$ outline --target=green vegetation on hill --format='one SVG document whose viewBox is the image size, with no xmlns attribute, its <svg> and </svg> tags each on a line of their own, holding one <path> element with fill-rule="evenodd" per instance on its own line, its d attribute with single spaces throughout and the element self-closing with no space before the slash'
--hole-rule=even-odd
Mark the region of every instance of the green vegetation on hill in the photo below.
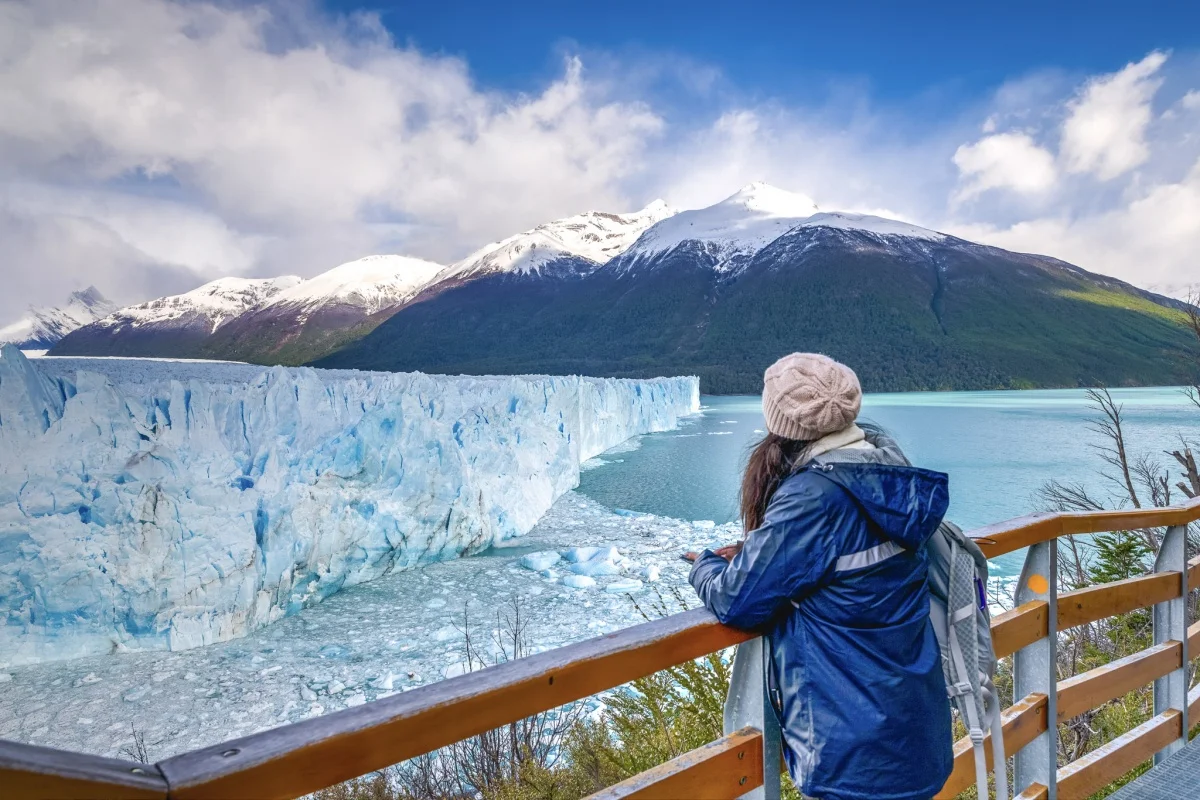
<svg viewBox="0 0 1200 800">
<path fill-rule="evenodd" d="M 199 357 L 271 365 L 299 366 L 320 358 L 369 334 L 388 315 L 381 314 L 370 317 L 356 317 L 340 320 L 331 315 L 317 315 L 302 326 L 295 317 L 259 319 L 252 315 L 245 319 L 239 319 L 220 329 L 198 348 Z"/>
</svg>

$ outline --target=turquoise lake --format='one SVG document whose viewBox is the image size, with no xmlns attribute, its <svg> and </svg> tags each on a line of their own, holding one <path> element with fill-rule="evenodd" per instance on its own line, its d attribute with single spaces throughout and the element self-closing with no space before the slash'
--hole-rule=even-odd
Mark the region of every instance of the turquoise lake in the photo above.
<svg viewBox="0 0 1200 800">
<path fill-rule="evenodd" d="M 1116 489 L 1104 476 L 1105 466 L 1094 448 L 1105 440 L 1090 427 L 1101 415 L 1090 403 L 1084 390 L 1014 391 L 878 394 L 865 396 L 862 418 L 887 428 L 915 464 L 949 473 L 952 505 L 948 517 L 968 530 L 1042 509 L 1038 489 L 1051 479 L 1081 484 L 1116 505 Z M 643 436 L 588 463 L 578 491 L 609 507 L 691 520 L 732 521 L 736 516 L 738 482 L 748 448 L 763 435 L 764 423 L 758 396 L 704 396 L 701 413 L 685 420 L 677 430 Z M 1128 445 L 1134 454 L 1147 453 L 1172 466 L 1164 451 L 1178 446 L 1180 435 L 1200 443 L 1200 412 L 1179 388 L 1113 389 L 1113 397 L 1122 405 Z M 997 575 L 1013 575 L 1020 571 L 1021 556 L 1013 554 L 997 560 Z"/>
</svg>

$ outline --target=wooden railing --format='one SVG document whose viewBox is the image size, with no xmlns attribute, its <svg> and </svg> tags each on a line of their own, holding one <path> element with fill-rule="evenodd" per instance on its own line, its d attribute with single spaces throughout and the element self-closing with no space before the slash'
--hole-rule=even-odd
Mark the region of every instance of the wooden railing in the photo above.
<svg viewBox="0 0 1200 800">
<path fill-rule="evenodd" d="M 1191 722 L 1200 721 L 1200 687 L 1188 692 L 1186 677 L 1189 654 L 1200 654 L 1200 623 L 1188 627 L 1187 592 L 1200 586 L 1200 559 L 1186 560 L 1186 525 L 1200 519 L 1200 498 L 1182 506 L 1147 510 L 1028 516 L 972 532 L 989 558 L 1029 547 L 1016 592 L 1017 608 L 992 620 L 996 656 L 1014 656 L 1015 703 L 1003 713 L 1003 734 L 1023 798 L 1084 798 L 1149 758 L 1182 747 Z M 360 706 L 192 751 L 149 765 L 0 741 L 0 785 L 4 798 L 294 798 L 392 765 L 519 719 L 602 692 L 669 667 L 754 639 L 754 634 L 726 627 L 700 608 L 426 686 Z M 600 798 L 689 798 L 778 797 L 780 732 L 763 694 L 753 698 L 733 698 L 751 723 L 708 745 L 599 793 Z M 1057 591 L 1057 540 L 1060 535 L 1167 527 L 1153 574 L 1060 595 Z M 1154 608 L 1154 645 L 1141 652 L 1067 680 L 1057 681 L 1055 666 L 1059 631 L 1147 606 Z M 1057 766 L 1057 725 L 1154 681 L 1154 716 L 1147 722 L 1064 767 Z M 974 782 L 974 764 L 968 741 L 956 744 L 954 771 L 938 797 L 953 797 Z M 740 649 L 738 659 L 760 658 L 761 646 Z"/>
</svg>

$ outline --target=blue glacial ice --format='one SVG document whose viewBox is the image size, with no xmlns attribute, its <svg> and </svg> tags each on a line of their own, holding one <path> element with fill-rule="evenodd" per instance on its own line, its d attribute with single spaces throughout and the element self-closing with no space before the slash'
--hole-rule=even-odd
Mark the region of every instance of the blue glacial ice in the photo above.
<svg viewBox="0 0 1200 800">
<path fill-rule="evenodd" d="M 668 429 L 699 408 L 697 379 L 614 380 L 573 377 L 453 377 L 222 365 L 168 365 L 117 360 L 29 361 L 14 347 L 4 347 L 0 357 L 0 667 L 133 650 L 180 650 L 240 637 L 347 587 L 414 566 L 478 552 L 528 532 L 556 499 L 578 484 L 580 463 L 635 435 Z"/>
<path fill-rule="evenodd" d="M 561 556 L 556 551 L 538 551 L 524 556 L 518 561 L 521 566 L 536 572 L 546 571 L 561 560 Z"/>
</svg>

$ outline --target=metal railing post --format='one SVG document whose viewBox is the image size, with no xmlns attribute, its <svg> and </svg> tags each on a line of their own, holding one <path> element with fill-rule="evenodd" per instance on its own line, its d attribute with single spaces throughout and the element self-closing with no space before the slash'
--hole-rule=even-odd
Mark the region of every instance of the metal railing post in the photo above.
<svg viewBox="0 0 1200 800">
<path fill-rule="evenodd" d="M 1016 605 L 1038 600 L 1047 602 L 1047 637 L 1024 647 L 1014 654 L 1014 703 L 1033 692 L 1046 695 L 1047 730 L 1015 754 L 1015 778 L 1014 795 L 1035 782 L 1047 787 L 1047 800 L 1057 800 L 1057 638 L 1057 539 L 1052 539 L 1029 547 L 1015 594 Z"/>
<path fill-rule="evenodd" d="M 1162 541 L 1155 562 L 1155 572 L 1179 571 L 1181 578 L 1181 592 L 1179 597 L 1157 604 L 1153 608 L 1153 632 L 1155 645 L 1173 641 L 1181 642 L 1181 667 L 1154 681 L 1154 714 L 1161 714 L 1171 709 L 1179 710 L 1182 715 L 1182 736 L 1155 755 L 1155 764 L 1182 748 L 1187 742 L 1189 727 L 1187 694 L 1188 690 L 1187 676 L 1189 659 L 1188 646 L 1188 580 L 1187 525 L 1169 527 Z"/>
<path fill-rule="evenodd" d="M 761 730 L 763 737 L 763 785 L 741 796 L 741 800 L 779 800 L 781 793 L 781 731 L 775 710 L 772 706 L 766 679 L 769 668 L 770 649 L 762 636 L 737 646 L 731 678 L 730 690 L 724 709 L 724 731 L 727 735 L 747 726 Z"/>
</svg>

